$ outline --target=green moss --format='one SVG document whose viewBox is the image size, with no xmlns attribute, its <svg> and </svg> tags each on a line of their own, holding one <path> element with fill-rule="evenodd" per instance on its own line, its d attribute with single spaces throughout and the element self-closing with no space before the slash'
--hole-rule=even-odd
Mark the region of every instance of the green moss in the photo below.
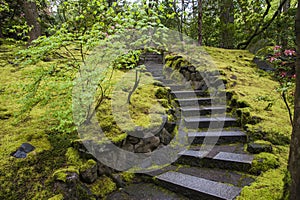
<svg viewBox="0 0 300 200">
<path fill-rule="evenodd" d="M 254 143 L 262 145 L 272 145 L 272 143 L 268 141 L 262 140 L 258 140 L 254 141 Z"/>
<path fill-rule="evenodd" d="M 59 195 L 56 195 L 48 199 L 49 200 L 63 200 L 64 198 L 62 194 L 57 194 Z"/>
<path fill-rule="evenodd" d="M 97 117 L 102 130 L 108 139 L 114 142 L 120 142 L 126 138 L 126 132 L 133 131 L 137 125 L 146 128 L 158 127 L 162 122 L 161 114 L 165 113 L 165 109 L 158 101 L 156 95 L 163 98 L 167 95 L 167 90 L 153 85 L 153 78 L 149 76 L 141 75 L 141 79 L 139 86 L 131 96 L 131 104 L 127 104 L 128 95 L 134 84 L 135 74 L 120 72 L 122 71 L 116 71 L 113 77 L 115 83 L 113 83 L 114 87 L 114 93 L 106 101 L 101 104 L 97 113 Z"/>
<path fill-rule="evenodd" d="M 169 92 L 167 88 L 159 87 L 161 88 L 158 88 L 155 92 L 155 96 L 159 99 L 168 99 L 169 97 Z"/>
<path fill-rule="evenodd" d="M 126 172 L 122 172 L 121 175 L 122 179 L 127 182 L 131 182 L 135 176 L 134 173 Z"/>
<path fill-rule="evenodd" d="M 241 194 L 237 199 L 238 200 L 259 200 L 257 199 L 269 200 L 280 199 L 282 195 L 283 191 L 283 180 L 284 174 L 282 170 L 283 169 L 274 169 L 268 171 L 264 173 L 255 180 L 257 181 L 253 182 L 250 186 L 243 187 Z"/>
<path fill-rule="evenodd" d="M 279 161 L 278 157 L 275 155 L 270 153 L 262 152 L 262 153 L 255 155 L 254 159 L 252 163 L 252 167 L 250 170 L 251 173 L 258 174 L 262 172 L 264 172 L 270 169 L 273 169 L 279 167 L 280 164 Z"/>
<path fill-rule="evenodd" d="M 97 165 L 97 162 L 95 160 L 91 159 L 89 159 L 89 160 L 84 163 L 84 164 L 80 166 L 80 171 L 86 171 L 86 170 L 91 168 Z"/>
<path fill-rule="evenodd" d="M 66 182 L 66 179 L 68 175 L 68 173 L 75 173 L 79 174 L 79 172 L 78 168 L 73 166 L 69 166 L 68 168 L 64 168 L 57 170 L 53 173 L 53 177 L 56 181 L 57 180 L 61 181 Z"/>
<path fill-rule="evenodd" d="M 291 132 L 291 126 L 287 126 L 289 122 L 288 114 L 284 104 L 279 95 L 274 89 L 278 87 L 279 83 L 273 81 L 270 75 L 258 69 L 255 64 L 251 62 L 255 56 L 247 51 L 235 50 L 227 50 L 209 47 L 204 47 L 211 57 L 213 62 L 219 69 L 225 71 L 226 77 L 228 81 L 227 90 L 231 91 L 235 91 L 235 94 L 231 101 L 238 107 L 252 107 L 251 114 L 253 116 L 258 116 L 263 119 L 263 120 L 252 127 L 255 129 L 259 129 L 259 127 L 263 127 L 263 131 L 267 133 L 275 132 L 274 129 L 281 135 L 289 136 Z M 272 103 L 272 109 L 266 112 L 265 108 L 267 108 L 270 103 Z M 237 76 L 236 80 L 230 80 L 232 76 Z M 232 84 L 233 81 L 237 84 Z"/>
<path fill-rule="evenodd" d="M 109 178 L 105 176 L 102 177 L 97 179 L 97 181 L 89 186 L 91 192 L 99 197 L 103 198 L 104 197 L 108 194 L 112 192 L 117 189 L 116 184 Z"/>
<path fill-rule="evenodd" d="M 71 147 L 70 146 L 67 150 L 66 155 L 65 153 L 67 160 L 68 164 L 70 165 L 77 166 L 81 166 L 82 164 L 82 160 L 80 159 L 79 152 L 75 149 Z"/>
</svg>

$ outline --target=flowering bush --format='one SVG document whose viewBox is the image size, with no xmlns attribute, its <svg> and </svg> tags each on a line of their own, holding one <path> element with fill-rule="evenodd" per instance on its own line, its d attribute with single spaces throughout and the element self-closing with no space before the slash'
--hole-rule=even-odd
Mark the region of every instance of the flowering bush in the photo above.
<svg viewBox="0 0 300 200">
<path fill-rule="evenodd" d="M 274 69 L 273 73 L 273 77 L 278 81 L 280 85 L 276 90 L 280 93 L 283 100 L 288 110 L 290 118 L 291 124 L 292 122 L 292 115 L 290 107 L 293 105 L 294 99 L 294 91 L 296 74 L 295 73 L 295 69 L 296 53 L 295 51 L 291 49 L 287 49 L 283 50 L 281 46 L 276 45 L 274 48 L 274 53 L 267 58 L 269 62 L 273 65 Z"/>
</svg>

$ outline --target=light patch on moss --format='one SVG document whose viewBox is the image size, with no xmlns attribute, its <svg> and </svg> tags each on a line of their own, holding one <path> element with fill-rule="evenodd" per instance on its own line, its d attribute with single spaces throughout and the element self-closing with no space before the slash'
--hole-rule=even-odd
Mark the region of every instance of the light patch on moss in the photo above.
<svg viewBox="0 0 300 200">
<path fill-rule="evenodd" d="M 117 189 L 116 184 L 109 178 L 105 176 L 98 178 L 96 182 L 89 186 L 89 187 L 91 190 L 91 192 L 99 197 L 103 198 L 104 197 L 110 193 Z"/>
</svg>

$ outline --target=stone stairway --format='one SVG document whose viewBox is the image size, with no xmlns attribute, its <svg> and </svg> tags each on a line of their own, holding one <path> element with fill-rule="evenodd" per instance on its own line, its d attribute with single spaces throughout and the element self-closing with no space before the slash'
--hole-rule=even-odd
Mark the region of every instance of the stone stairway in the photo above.
<svg viewBox="0 0 300 200">
<path fill-rule="evenodd" d="M 253 180 L 248 172 L 252 164 L 253 156 L 244 151 L 244 145 L 247 141 L 247 135 L 237 126 L 239 125 L 236 119 L 225 115 L 227 108 L 217 103 L 218 99 L 211 98 L 207 95 L 207 91 L 201 90 L 194 90 L 186 83 L 181 83 L 168 79 L 163 74 L 163 60 L 161 55 L 150 54 L 146 54 L 143 60 L 148 71 L 152 74 L 153 78 L 162 83 L 163 86 L 171 88 L 171 93 L 177 101 L 179 105 L 181 113 L 181 121 L 184 125 L 187 137 L 191 144 L 190 148 L 184 151 L 179 153 L 179 159 L 169 167 L 144 174 L 152 177 L 154 182 L 172 191 L 177 192 L 186 196 L 190 199 L 235 199 L 240 193 L 242 187 L 250 184 Z M 208 128 L 212 124 L 222 124 L 225 129 L 216 131 Z M 205 148 L 204 141 L 216 140 L 216 144 L 209 149 Z"/>
</svg>

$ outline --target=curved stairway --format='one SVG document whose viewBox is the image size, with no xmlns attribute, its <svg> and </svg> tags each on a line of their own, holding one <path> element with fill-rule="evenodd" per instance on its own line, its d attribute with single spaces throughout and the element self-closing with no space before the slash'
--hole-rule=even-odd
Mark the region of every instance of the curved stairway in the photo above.
<svg viewBox="0 0 300 200">
<path fill-rule="evenodd" d="M 148 53 L 144 55 L 143 62 L 148 70 L 156 80 L 166 87 L 171 88 L 171 93 L 174 95 L 180 106 L 181 118 L 186 130 L 188 130 L 187 135 L 191 143 L 190 148 L 180 153 L 180 158 L 173 164 L 165 168 L 144 174 L 151 177 L 153 181 L 169 190 L 185 195 L 190 199 L 234 199 L 240 194 L 242 187 L 250 184 L 253 180 L 252 176 L 247 173 L 252 165 L 253 156 L 244 151 L 244 145 L 247 141 L 247 136 L 238 126 L 237 120 L 231 117 L 225 116 L 226 106 L 212 106 L 212 101 L 215 101 L 211 97 L 205 96 L 206 92 L 201 90 L 194 90 L 190 87 L 165 78 L 163 74 L 163 60 L 161 55 Z M 217 141 L 213 148 L 208 152 L 202 150 L 203 141 L 209 139 L 214 139 Z M 208 129 L 212 123 L 223 123 L 226 130 L 216 131 Z"/>
</svg>

